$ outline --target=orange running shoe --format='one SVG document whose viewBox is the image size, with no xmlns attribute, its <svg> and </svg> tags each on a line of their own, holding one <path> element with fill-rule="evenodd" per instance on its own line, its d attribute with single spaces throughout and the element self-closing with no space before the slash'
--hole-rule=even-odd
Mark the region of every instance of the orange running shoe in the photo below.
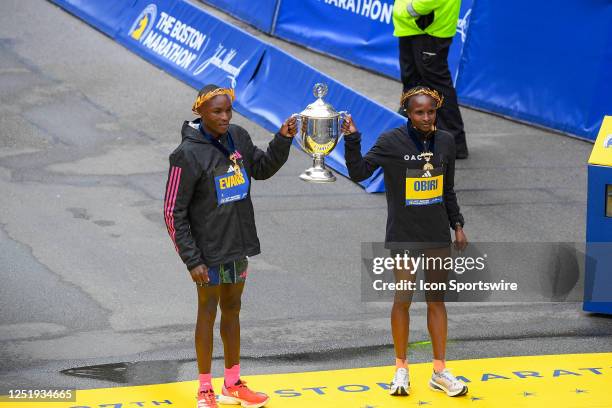
<svg viewBox="0 0 612 408">
<path fill-rule="evenodd" d="M 218 408 L 216 401 L 216 397 L 214 391 L 212 389 L 205 391 L 199 391 L 197 399 L 197 408 Z"/>
<path fill-rule="evenodd" d="M 263 407 L 269 400 L 269 396 L 263 393 L 253 391 L 248 388 L 245 381 L 239 380 L 235 385 L 227 387 L 224 385 L 222 389 L 222 393 L 219 397 L 219 404 L 227 404 L 240 405 L 246 408 L 256 408 Z"/>
</svg>

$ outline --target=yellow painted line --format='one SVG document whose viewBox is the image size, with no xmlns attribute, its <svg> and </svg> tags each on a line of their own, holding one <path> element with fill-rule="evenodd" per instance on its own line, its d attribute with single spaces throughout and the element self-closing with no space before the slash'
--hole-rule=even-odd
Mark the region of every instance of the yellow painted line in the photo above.
<svg viewBox="0 0 612 408">
<path fill-rule="evenodd" d="M 462 376 L 469 381 L 469 392 L 466 396 L 451 398 L 444 394 L 431 391 L 427 386 L 431 371 L 431 364 L 414 364 L 410 366 L 411 386 L 411 395 L 407 397 L 390 397 L 385 389 L 394 372 L 393 366 L 284 374 L 258 375 L 244 377 L 252 388 L 269 394 L 272 398 L 267 407 L 342 407 L 364 408 L 369 407 L 532 407 L 563 408 L 612 407 L 612 353 L 531 356 L 452 361 L 447 364 L 455 375 Z M 77 390 L 77 402 L 45 403 L 22 402 L 18 403 L 0 403 L 0 408 L 66 408 L 195 407 L 196 381 L 164 384 L 87 390 Z M 220 390 L 221 378 L 213 381 L 216 390 Z"/>
</svg>

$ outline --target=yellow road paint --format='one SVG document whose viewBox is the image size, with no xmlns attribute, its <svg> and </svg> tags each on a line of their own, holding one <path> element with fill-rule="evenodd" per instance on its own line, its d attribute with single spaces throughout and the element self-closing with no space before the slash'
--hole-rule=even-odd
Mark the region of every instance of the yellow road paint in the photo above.
<svg viewBox="0 0 612 408">
<path fill-rule="evenodd" d="M 612 407 L 612 353 L 581 354 L 510 357 L 471 360 L 449 361 L 448 366 L 455 375 L 464 377 L 468 381 L 469 392 L 466 396 L 451 398 L 442 393 L 433 392 L 426 386 L 431 372 L 431 364 L 414 364 L 410 365 L 411 395 L 407 397 L 390 397 L 385 389 L 394 372 L 394 367 L 379 367 L 298 373 L 244 376 L 251 388 L 268 393 L 272 398 L 267 408 L 286 407 L 292 408 L 307 407 L 352 407 L 356 408 L 375 407 L 534 407 L 561 408 Z M 197 381 L 166 384 L 98 389 L 77 391 L 77 402 L 61 403 L 43 402 L 0 403 L 0 408 L 74 408 L 183 407 L 194 408 Z M 222 379 L 214 379 L 215 390 L 220 390 Z"/>
</svg>

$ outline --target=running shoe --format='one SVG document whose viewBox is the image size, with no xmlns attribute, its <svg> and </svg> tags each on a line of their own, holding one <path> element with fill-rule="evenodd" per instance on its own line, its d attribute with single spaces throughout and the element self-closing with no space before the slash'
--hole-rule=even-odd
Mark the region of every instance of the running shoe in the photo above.
<svg viewBox="0 0 612 408">
<path fill-rule="evenodd" d="M 224 385 L 222 389 L 222 393 L 219 397 L 219 404 L 227 404 L 240 405 L 246 408 L 256 408 L 263 407 L 269 400 L 269 396 L 263 393 L 251 391 L 246 385 L 246 381 L 240 380 L 234 385 L 227 387 Z"/>
<path fill-rule="evenodd" d="M 390 385 L 389 391 L 390 395 L 399 396 L 405 396 L 409 395 L 409 376 L 407 368 L 397 368 L 393 379 Z"/>
<path fill-rule="evenodd" d="M 429 382 L 429 386 L 432 390 L 436 391 L 445 392 L 449 396 L 453 397 L 467 394 L 468 388 L 466 384 L 462 381 L 458 379 L 454 376 L 445 368 L 444 370 L 438 373 L 433 373 L 431 378 Z"/>
<path fill-rule="evenodd" d="M 198 393 L 197 408 L 218 408 L 216 401 L 216 397 L 214 391 L 212 389 L 205 391 L 201 391 Z"/>
</svg>

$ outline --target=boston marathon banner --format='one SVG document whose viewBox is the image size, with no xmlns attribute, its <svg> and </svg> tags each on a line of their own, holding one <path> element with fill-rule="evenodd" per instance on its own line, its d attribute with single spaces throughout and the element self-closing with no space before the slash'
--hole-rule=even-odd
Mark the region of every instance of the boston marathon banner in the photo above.
<svg viewBox="0 0 612 408">
<path fill-rule="evenodd" d="M 398 49 L 398 40 L 393 35 L 393 24 L 392 20 L 393 0 L 281 0 L 274 34 L 286 39 L 329 54 L 355 64 L 394 78 L 399 78 Z M 456 79 L 463 44 L 465 40 L 473 0 L 463 0 L 457 32 L 448 57 L 451 76 Z"/>
</svg>

